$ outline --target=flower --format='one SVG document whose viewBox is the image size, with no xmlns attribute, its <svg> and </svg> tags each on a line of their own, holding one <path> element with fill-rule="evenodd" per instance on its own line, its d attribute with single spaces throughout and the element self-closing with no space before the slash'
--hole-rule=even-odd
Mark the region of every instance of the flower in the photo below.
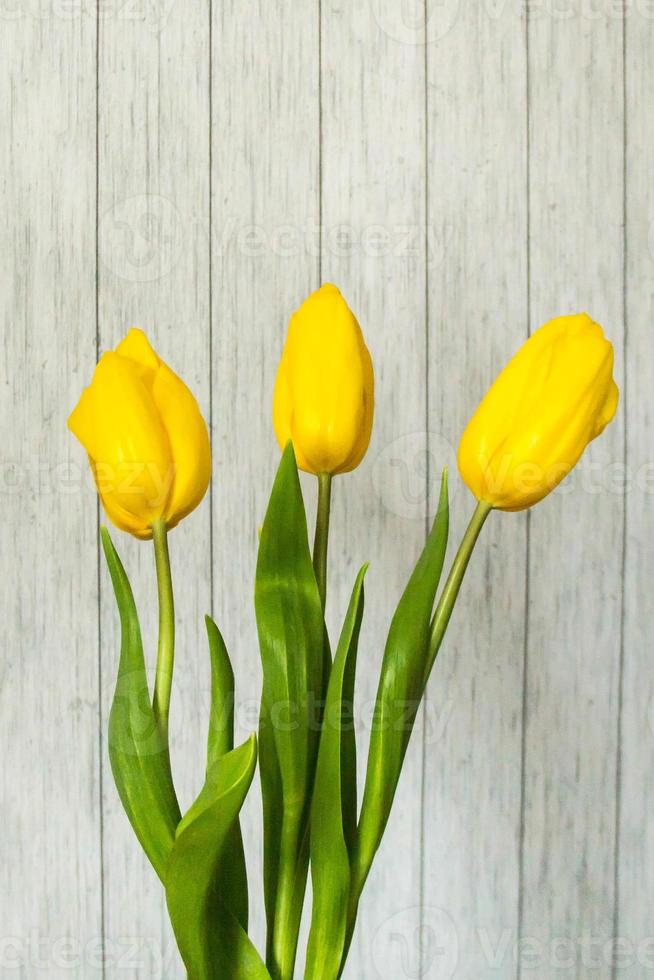
<svg viewBox="0 0 654 980">
<path fill-rule="evenodd" d="M 87 451 L 99 494 L 107 514 L 114 524 L 140 538 L 150 538 L 154 521 L 164 520 L 168 528 L 172 528 L 198 505 L 206 492 L 211 473 L 211 452 L 207 428 L 196 400 L 186 385 L 156 354 L 142 331 L 133 328 L 114 351 L 104 353 L 96 367 L 92 383 L 84 391 L 67 424 Z"/>
<path fill-rule="evenodd" d="M 371 358 L 358 323 L 336 286 L 326 284 L 309 296 L 291 318 L 285 344 L 276 379 L 273 402 L 273 422 L 277 438 L 282 449 L 292 439 L 298 467 L 313 474 L 336 474 L 351 471 L 361 462 L 370 441 L 374 409 L 374 376 Z"/>
<path fill-rule="evenodd" d="M 554 318 L 536 331 L 501 372 L 485 396 L 465 429 L 459 445 L 458 464 L 462 478 L 476 497 L 502 510 L 515 511 L 529 507 L 542 499 L 565 477 L 578 461 L 589 442 L 599 435 L 615 414 L 620 394 L 612 375 L 614 356 L 612 344 L 605 338 L 602 328 L 584 313 Z"/>
</svg>

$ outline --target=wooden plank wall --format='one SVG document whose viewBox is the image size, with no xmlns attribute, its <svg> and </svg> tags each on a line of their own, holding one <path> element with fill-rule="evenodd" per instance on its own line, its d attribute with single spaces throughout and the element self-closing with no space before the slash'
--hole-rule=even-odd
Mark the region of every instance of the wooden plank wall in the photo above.
<svg viewBox="0 0 654 980">
<path fill-rule="evenodd" d="M 441 247 L 438 265 L 429 270 L 430 332 L 430 429 L 456 447 L 460 433 L 490 381 L 528 334 L 527 171 L 527 90 L 525 24 L 518 4 L 499 19 L 480 14 L 472 5 L 461 9 L 454 23 L 433 21 L 434 43 L 427 48 L 429 72 L 429 225 Z M 438 738 L 425 750 L 424 861 L 424 926 L 451 937 L 441 961 L 465 979 L 491 975 L 488 954 L 508 934 L 515 945 L 519 928 L 519 836 L 521 805 L 521 746 L 525 631 L 527 515 L 495 514 L 487 525 L 452 623 L 452 631 L 435 666 L 429 692 Z M 459 541 L 473 508 L 473 498 L 457 478 L 453 452 L 452 542 Z M 433 942 L 423 949 L 421 969 L 433 972 L 439 968 L 438 945 Z M 495 976 L 511 975 L 515 964 L 503 958 Z"/>
<path fill-rule="evenodd" d="M 10 5 L 2 10 L 0 42 L 0 100 L 3 120 L 0 159 L 2 195 L 1 250 L 3 258 L 1 365 L 3 509 L 1 538 L 2 576 L 0 711 L 2 730 L 1 810 L 4 828 L 0 850 L 2 873 L 2 975 L 66 977 L 69 955 L 102 966 L 102 822 L 99 687 L 98 567 L 95 500 L 83 459 L 71 444 L 65 421 L 96 356 L 96 36 L 94 19 L 39 19 Z"/>
<path fill-rule="evenodd" d="M 0 729 L 3 735 L 0 977 L 182 978 L 158 881 L 141 855 L 117 799 L 108 765 L 105 726 L 115 678 L 118 638 L 113 596 L 98 554 L 97 507 L 82 453 L 65 431 L 66 418 L 100 351 L 112 347 L 129 326 L 140 325 L 197 394 L 213 433 L 214 483 L 205 503 L 171 537 L 179 642 L 172 718 L 173 760 L 184 805 L 201 780 L 209 685 L 203 613 L 214 611 L 236 667 L 238 734 L 255 727 L 261 677 L 251 596 L 258 534 L 278 455 L 270 419 L 271 390 L 289 313 L 323 280 L 339 284 L 360 320 L 375 362 L 377 403 L 374 437 L 361 469 L 335 484 L 328 618 L 335 639 L 358 565 L 370 559 L 357 700 L 362 769 L 384 635 L 433 513 L 442 466 L 450 466 L 453 543 L 460 536 L 474 502 L 456 474 L 455 445 L 471 411 L 502 364 L 540 323 L 556 313 L 586 310 L 603 324 L 616 347 L 616 375 L 623 394 L 618 417 L 565 486 L 527 515 L 493 515 L 485 528 L 421 713 L 385 841 L 364 898 L 346 980 L 541 978 L 636 980 L 654 973 L 654 686 L 652 675 L 654 296 L 653 100 L 654 26 L 648 3 L 398 2 L 387 0 L 183 4 L 174 0 L 61 4 L 6 3 L 0 13 L 2 336 L 2 456 Z M 134 582 L 150 653 L 156 617 L 151 549 L 121 535 L 118 544 Z M 260 806 L 256 787 L 244 808 L 254 939 L 262 945 Z M 315 510 L 315 487 L 304 480 L 309 514 Z"/>
</svg>

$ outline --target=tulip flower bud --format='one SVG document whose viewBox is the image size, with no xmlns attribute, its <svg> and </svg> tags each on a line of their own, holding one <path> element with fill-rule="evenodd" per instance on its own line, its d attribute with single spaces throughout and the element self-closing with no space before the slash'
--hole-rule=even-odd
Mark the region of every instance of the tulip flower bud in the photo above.
<svg viewBox="0 0 654 980">
<path fill-rule="evenodd" d="M 309 296 L 292 316 L 276 380 L 273 403 L 273 422 L 280 448 L 292 439 L 298 466 L 309 473 L 339 474 L 352 470 L 361 462 L 370 441 L 374 408 L 374 379 L 372 362 L 357 320 L 334 285 L 326 284 Z"/>
<path fill-rule="evenodd" d="M 605 338 L 602 328 L 586 314 L 556 317 L 536 331 L 501 372 L 479 405 L 462 436 L 458 453 L 458 465 L 462 478 L 477 498 L 506 511 L 522 510 L 541 500 L 565 477 L 578 461 L 589 442 L 599 435 L 614 416 L 620 394 L 612 376 L 614 355 L 612 344 Z"/>
<path fill-rule="evenodd" d="M 113 352 L 104 353 L 97 365 L 91 385 L 85 389 L 68 422 L 69 427 L 87 451 L 99 494 L 107 514 L 114 524 L 140 538 L 151 538 L 153 522 L 163 519 L 170 529 L 198 505 L 206 492 L 211 473 L 211 452 L 207 428 L 195 398 L 187 387 L 156 354 L 142 331 L 133 328 Z"/>
</svg>

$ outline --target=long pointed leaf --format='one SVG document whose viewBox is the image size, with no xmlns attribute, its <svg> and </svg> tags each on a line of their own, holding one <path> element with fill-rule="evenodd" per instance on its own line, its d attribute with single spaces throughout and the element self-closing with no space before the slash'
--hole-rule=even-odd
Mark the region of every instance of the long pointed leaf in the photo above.
<svg viewBox="0 0 654 980">
<path fill-rule="evenodd" d="M 226 646 L 220 631 L 211 616 L 205 617 L 211 660 L 211 705 L 207 753 L 207 775 L 211 772 L 215 764 L 234 748 L 234 721 L 235 687 L 233 670 Z M 225 885 L 224 892 L 228 897 L 226 904 L 244 929 L 248 929 L 248 896 L 247 873 L 240 821 L 237 816 L 230 830 L 225 850 L 226 857 L 220 872 Z"/>
<path fill-rule="evenodd" d="M 370 744 L 365 787 L 356 845 L 354 899 L 360 892 L 387 823 L 417 711 L 425 686 L 425 666 L 429 650 L 430 623 L 435 596 L 442 570 L 447 545 L 449 518 L 446 471 L 444 472 L 438 509 L 428 540 L 393 617 L 385 649 L 376 701 L 375 717 Z"/>
<path fill-rule="evenodd" d="M 270 717 L 265 697 L 262 697 L 259 724 L 259 764 L 263 811 L 264 857 L 263 879 L 267 929 L 267 962 L 271 961 L 281 845 L 281 821 L 280 816 L 283 812 L 283 801 L 281 777 Z"/>
<path fill-rule="evenodd" d="M 261 769 L 264 798 L 264 867 L 269 921 L 274 935 L 268 939 L 272 958 L 278 961 L 272 972 L 287 975 L 292 968 L 308 868 L 308 815 L 318 747 L 317 714 L 322 695 L 323 615 L 308 542 L 306 516 L 293 449 L 289 442 L 282 457 L 261 532 L 255 586 L 255 604 L 263 670 L 262 752 Z"/>
<path fill-rule="evenodd" d="M 211 704 L 207 754 L 207 769 L 211 768 L 212 764 L 234 748 L 234 723 L 235 689 L 234 673 L 225 643 L 220 631 L 213 619 L 207 615 L 205 621 L 209 645 L 211 664 Z"/>
<path fill-rule="evenodd" d="M 167 860 L 173 846 L 176 828 L 181 816 L 173 784 L 168 750 L 153 713 L 148 685 L 139 623 L 131 586 L 106 528 L 102 528 L 101 535 L 104 552 L 111 577 L 121 621 L 121 648 L 117 682 L 109 720 L 109 754 L 113 775 L 124 809 L 143 848 L 162 881 Z"/>
<path fill-rule="evenodd" d="M 363 580 L 368 566 L 364 566 L 357 576 L 332 667 L 325 708 L 312 806 L 311 835 L 311 860 L 313 891 L 313 907 L 305 976 L 306 980 L 333 980 L 338 972 L 346 936 L 348 903 L 350 888 L 350 842 L 348 838 L 352 816 L 347 810 L 351 804 L 353 783 L 356 789 L 356 774 L 353 770 L 350 745 L 345 742 L 345 729 L 350 727 L 352 711 L 350 700 L 353 692 L 358 642 L 364 606 Z"/>
<path fill-rule="evenodd" d="M 229 883 L 221 874 L 229 857 L 226 853 L 232 831 L 252 780 L 256 764 L 256 740 L 253 735 L 246 743 L 218 759 L 211 767 L 202 791 L 180 823 L 166 873 L 166 896 L 170 915 L 178 945 L 190 980 L 269 980 L 269 974 L 242 926 L 229 909 Z"/>
</svg>

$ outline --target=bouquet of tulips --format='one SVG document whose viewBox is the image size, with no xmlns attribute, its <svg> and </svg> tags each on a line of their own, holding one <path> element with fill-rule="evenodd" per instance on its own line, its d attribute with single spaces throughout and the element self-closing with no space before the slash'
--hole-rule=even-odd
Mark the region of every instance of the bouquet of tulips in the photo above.
<svg viewBox="0 0 654 980">
<path fill-rule="evenodd" d="M 154 543 L 159 605 L 158 651 L 153 693 L 149 692 L 139 622 L 130 583 L 106 528 L 102 528 L 102 541 L 120 615 L 122 634 L 116 693 L 109 721 L 109 750 L 115 783 L 134 832 L 162 883 L 176 940 L 190 980 L 292 980 L 308 875 L 312 875 L 312 908 L 304 977 L 308 980 L 335 980 L 343 973 L 364 886 L 387 824 L 415 718 L 478 535 L 491 510 L 519 511 L 539 501 L 563 479 L 617 411 L 618 391 L 613 378 L 613 351 L 600 326 L 584 314 L 555 318 L 536 331 L 495 380 L 464 431 L 458 453 L 459 471 L 478 502 L 438 597 L 448 538 L 448 491 L 445 471 L 433 526 L 394 613 L 383 654 L 362 799 L 358 805 L 353 707 L 358 637 L 363 616 L 365 566 L 358 572 L 338 642 L 333 651 L 324 621 L 330 502 L 333 477 L 356 468 L 368 448 L 374 413 L 374 368 L 359 325 L 336 287 L 327 284 L 309 297 L 292 316 L 275 384 L 273 420 L 282 455 L 261 532 L 254 585 L 254 602 L 264 674 L 258 735 L 234 748 L 234 674 L 219 626 L 206 617 L 212 681 L 205 782 L 187 813 L 180 811 L 170 764 L 168 722 L 174 658 L 174 608 L 167 535 L 202 500 L 210 481 L 211 453 L 207 428 L 192 393 L 154 351 L 141 331 L 132 329 L 115 350 L 104 354 L 68 423 L 86 450 L 103 506 L 116 527 Z M 258 757 L 262 790 L 264 849 L 263 895 L 268 930 L 265 954 L 258 952 L 248 935 L 248 888 L 239 814 L 255 772 Z M 318 476 L 318 505 L 313 550 L 310 546 L 298 468 Z"/>
</svg>

